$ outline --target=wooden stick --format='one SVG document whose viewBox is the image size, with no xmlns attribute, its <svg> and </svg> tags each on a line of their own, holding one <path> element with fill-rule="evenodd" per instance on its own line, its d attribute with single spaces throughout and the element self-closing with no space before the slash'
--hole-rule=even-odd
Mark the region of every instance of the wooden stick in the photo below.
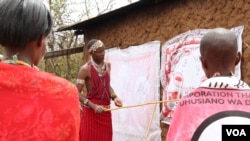
<svg viewBox="0 0 250 141">
<path fill-rule="evenodd" d="M 114 108 L 105 110 L 106 111 L 112 111 L 126 108 L 129 108 L 142 106 L 152 104 L 157 104 L 167 102 L 176 102 L 180 100 L 178 99 L 174 99 L 176 100 L 165 100 L 161 101 L 149 102 L 135 105 L 126 106 Z"/>
<path fill-rule="evenodd" d="M 147 141 L 148 139 L 149 134 L 152 123 L 156 109 L 157 105 L 156 103 L 154 106 L 154 109 L 151 115 L 151 116 L 148 126 L 145 139 L 144 141 Z"/>
</svg>

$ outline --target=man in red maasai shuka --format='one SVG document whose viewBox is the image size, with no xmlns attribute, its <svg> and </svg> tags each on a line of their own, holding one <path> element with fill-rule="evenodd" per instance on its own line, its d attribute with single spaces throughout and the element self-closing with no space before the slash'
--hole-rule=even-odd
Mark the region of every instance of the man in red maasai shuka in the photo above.
<svg viewBox="0 0 250 141">
<path fill-rule="evenodd" d="M 110 63 L 104 61 L 105 49 L 104 44 L 99 40 L 93 39 L 89 41 L 87 46 L 89 52 L 91 56 L 90 61 L 81 67 L 78 76 L 76 85 L 79 91 L 81 101 L 83 105 L 81 116 L 80 137 L 80 141 L 112 141 L 112 134 L 113 136 L 112 127 L 112 120 L 111 111 L 107 110 L 110 108 L 110 103 L 111 99 L 114 101 L 115 105 L 121 107 L 123 102 L 119 99 L 110 85 Z M 81 94 L 82 90 L 85 86 L 87 90 L 87 93 Z"/>
</svg>

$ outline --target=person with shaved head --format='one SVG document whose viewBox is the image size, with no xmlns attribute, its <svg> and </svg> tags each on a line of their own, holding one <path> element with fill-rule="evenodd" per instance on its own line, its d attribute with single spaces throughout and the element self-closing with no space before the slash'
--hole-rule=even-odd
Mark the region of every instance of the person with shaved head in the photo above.
<svg viewBox="0 0 250 141">
<path fill-rule="evenodd" d="M 241 54 L 238 50 L 237 43 L 237 38 L 232 31 L 222 28 L 217 28 L 213 30 L 212 30 L 205 35 L 204 36 L 201 41 L 200 46 L 200 52 L 201 56 L 200 58 L 202 65 L 202 67 L 208 79 L 214 76 L 232 76 L 235 70 L 235 67 L 239 62 L 241 58 Z"/>
<path fill-rule="evenodd" d="M 199 87 L 193 90 L 179 101 L 174 114 L 166 137 L 166 141 L 195 141 L 199 140 L 206 141 L 221 141 L 222 137 L 222 124 L 236 124 L 238 123 L 245 124 L 250 121 L 241 120 L 246 117 L 250 118 L 250 108 L 243 102 L 247 101 L 247 97 L 241 95 L 241 93 L 250 93 L 250 89 L 248 84 L 234 76 L 236 65 L 241 61 L 241 54 L 238 50 L 237 36 L 230 30 L 223 28 L 216 28 L 208 31 L 202 38 L 200 44 L 200 59 L 202 67 L 207 79 L 203 81 Z M 231 101 L 237 101 L 237 104 L 230 102 Z"/>
</svg>

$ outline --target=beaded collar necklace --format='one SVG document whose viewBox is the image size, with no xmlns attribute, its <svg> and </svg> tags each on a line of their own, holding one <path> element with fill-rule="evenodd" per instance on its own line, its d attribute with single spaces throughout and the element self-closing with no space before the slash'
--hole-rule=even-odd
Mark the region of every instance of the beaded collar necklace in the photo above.
<svg viewBox="0 0 250 141">
<path fill-rule="evenodd" d="M 18 61 L 17 55 L 18 54 L 14 55 L 13 54 L 12 59 L 2 61 L 5 63 L 18 65 L 22 65 L 27 66 L 33 68 L 34 66 L 27 63 L 23 61 L 19 60 Z"/>
<path fill-rule="evenodd" d="M 102 76 L 106 71 L 106 66 L 104 62 L 99 65 L 100 64 L 95 63 L 95 62 L 91 56 L 91 61 L 94 67 L 98 73 L 99 76 Z"/>
</svg>

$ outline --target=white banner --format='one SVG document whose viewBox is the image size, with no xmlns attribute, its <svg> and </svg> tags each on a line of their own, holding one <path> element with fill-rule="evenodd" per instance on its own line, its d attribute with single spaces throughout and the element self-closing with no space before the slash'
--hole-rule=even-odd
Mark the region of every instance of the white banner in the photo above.
<svg viewBox="0 0 250 141">
<path fill-rule="evenodd" d="M 160 41 L 153 41 L 140 45 L 136 46 L 132 46 L 125 49 L 113 48 L 106 50 L 106 56 L 105 60 L 111 63 L 111 85 L 116 93 L 121 99 L 123 102 L 123 106 L 129 106 L 136 105 L 138 106 L 133 107 L 120 109 L 112 111 L 113 127 L 113 141 L 161 141 L 161 131 L 159 118 L 160 114 L 159 104 L 151 104 L 140 106 L 139 105 L 151 102 L 159 101 L 160 93 L 160 80 L 159 76 L 160 72 Z M 116 108 L 112 102 L 111 108 Z"/>
</svg>

